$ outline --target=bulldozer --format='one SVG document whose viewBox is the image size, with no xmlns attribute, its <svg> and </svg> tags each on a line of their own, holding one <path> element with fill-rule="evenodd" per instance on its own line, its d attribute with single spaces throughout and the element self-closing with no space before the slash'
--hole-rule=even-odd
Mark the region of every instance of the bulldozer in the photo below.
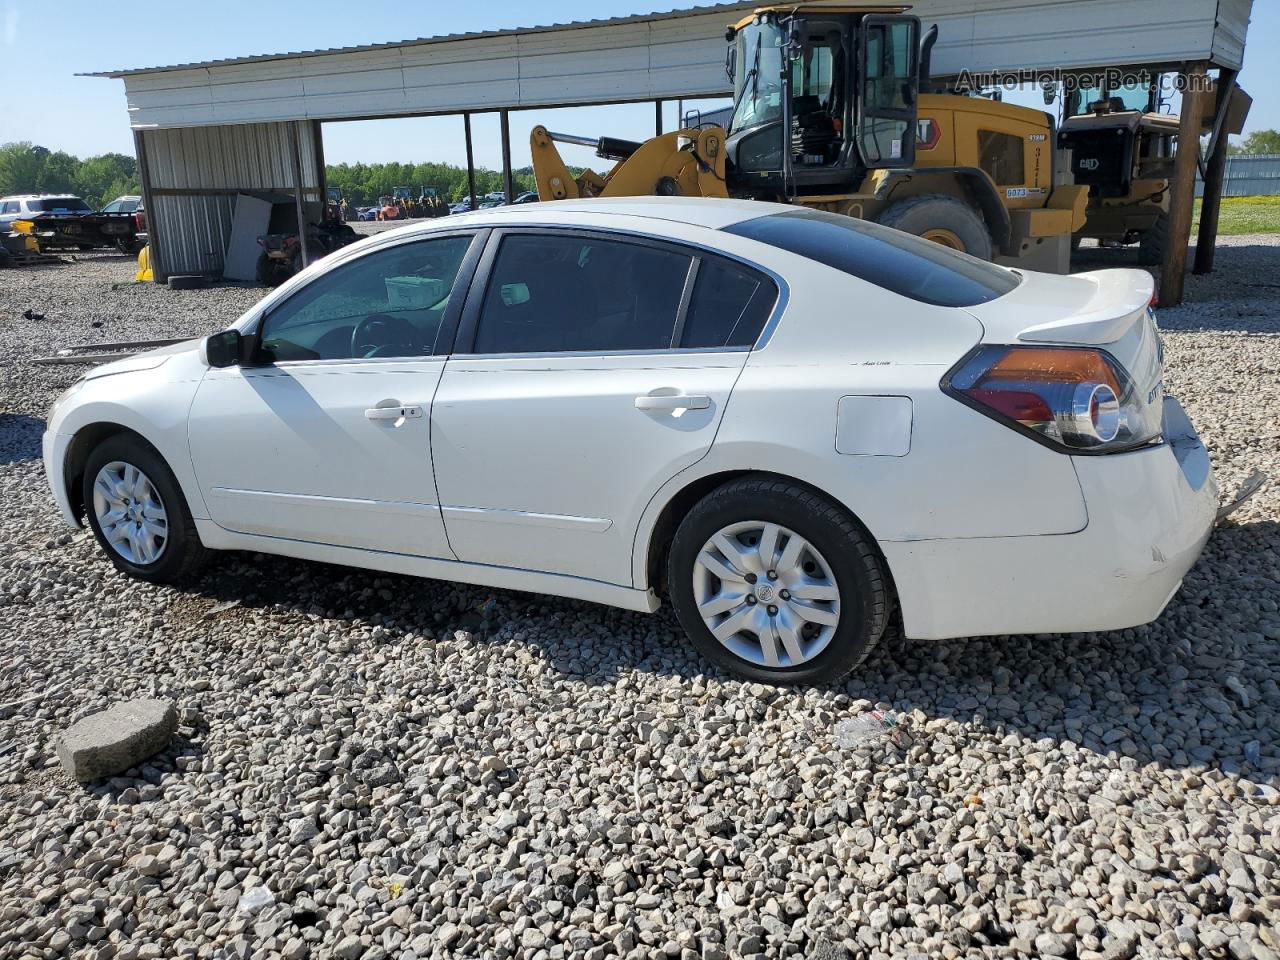
<svg viewBox="0 0 1280 960">
<path fill-rule="evenodd" d="M 1077 246 L 1082 238 L 1095 238 L 1101 246 L 1114 247 L 1138 244 L 1138 263 L 1149 266 L 1161 265 L 1169 241 L 1170 187 L 1181 117 L 1164 111 L 1167 105 L 1161 74 L 1147 74 L 1138 80 L 1093 87 L 1075 87 L 1064 95 L 1058 138 L 1059 148 L 1070 151 L 1073 181 L 1089 190 L 1085 224 L 1072 239 Z M 1240 88 L 1234 86 L 1217 135 L 1222 136 L 1241 132 L 1252 100 Z M 1212 114 L 1205 119 L 1203 133 L 1213 132 L 1218 118 Z"/>
<path fill-rule="evenodd" d="M 727 29 L 726 70 L 733 84 L 733 110 L 727 129 L 716 126 L 680 129 L 642 142 L 570 136 L 534 127 L 530 140 L 537 191 L 542 201 L 591 196 L 671 195 L 750 198 L 790 203 L 877 221 L 987 260 L 1055 272 L 1069 269 L 1070 235 L 1084 223 L 1087 188 L 1073 185 L 1055 155 L 1054 120 L 1048 113 L 980 97 L 930 92 L 929 58 L 938 28 L 921 37 L 921 22 L 904 5 L 814 2 L 757 9 Z M 587 169 L 575 177 L 560 157 L 557 142 L 590 146 L 615 165 L 603 175 Z"/>
</svg>

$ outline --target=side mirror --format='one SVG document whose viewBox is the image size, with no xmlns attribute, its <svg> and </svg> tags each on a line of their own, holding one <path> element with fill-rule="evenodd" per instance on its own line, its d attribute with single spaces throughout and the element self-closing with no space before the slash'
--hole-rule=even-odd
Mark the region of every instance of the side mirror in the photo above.
<svg viewBox="0 0 1280 960">
<path fill-rule="evenodd" d="M 786 58 L 792 61 L 801 60 L 809 44 L 809 26 L 807 21 L 800 19 L 792 19 L 788 25 L 787 34 L 787 43 Z"/>
<path fill-rule="evenodd" d="M 209 365 L 214 368 L 224 368 L 238 365 L 242 362 L 244 338 L 239 330 L 231 329 L 209 336 L 206 340 L 206 355 Z"/>
</svg>

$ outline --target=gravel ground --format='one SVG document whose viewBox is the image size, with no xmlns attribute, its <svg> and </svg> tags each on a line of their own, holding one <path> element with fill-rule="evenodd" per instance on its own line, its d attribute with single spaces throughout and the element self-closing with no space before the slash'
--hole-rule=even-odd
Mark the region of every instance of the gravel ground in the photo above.
<svg viewBox="0 0 1280 960">
<path fill-rule="evenodd" d="M 253 555 L 223 555 L 196 585 L 180 590 L 133 583 L 116 574 L 87 536 L 62 527 L 46 490 L 38 449 L 44 409 L 77 373 L 24 362 L 68 343 L 215 331 L 261 295 L 236 287 L 182 293 L 130 285 L 131 263 L 108 255 L 0 275 L 0 503 L 0 957 L 419 958 L 1015 957 L 1280 957 L 1280 737 L 1280 481 L 1219 527 L 1170 609 L 1151 627 L 1083 637 L 1038 636 L 882 646 L 858 677 L 835 689 L 775 690 L 709 673 L 681 639 L 669 614 L 646 617 L 582 603 L 402 578 Z M 1189 304 L 1163 312 L 1170 392 L 1182 399 L 1211 449 L 1225 491 L 1258 466 L 1280 476 L 1280 237 L 1224 239 L 1214 277 L 1189 279 Z M 73 721 L 124 697 L 170 697 L 180 711 L 179 737 L 165 753 L 129 775 L 87 788 L 72 784 L 55 764 L 54 738 Z M 876 708 L 894 713 L 893 735 L 857 744 L 849 720 Z"/>
</svg>

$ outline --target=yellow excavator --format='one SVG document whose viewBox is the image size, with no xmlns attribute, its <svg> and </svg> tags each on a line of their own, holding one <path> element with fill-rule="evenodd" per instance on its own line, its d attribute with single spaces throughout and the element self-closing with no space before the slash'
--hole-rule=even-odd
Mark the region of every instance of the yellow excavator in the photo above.
<svg viewBox="0 0 1280 960">
<path fill-rule="evenodd" d="M 643 142 L 570 136 L 535 127 L 529 140 L 540 200 L 601 196 L 669 195 L 750 198 L 793 203 L 880 222 L 985 259 L 1056 272 L 1068 270 L 1071 234 L 1084 224 L 1088 189 L 1072 185 L 1070 170 L 1056 167 L 1053 118 L 1046 113 L 981 97 L 929 92 L 929 61 L 937 27 L 921 38 L 921 22 L 902 5 L 815 2 L 758 9 L 727 29 L 726 69 L 733 83 L 733 111 L 727 130 L 717 126 L 681 129 Z M 575 176 L 560 157 L 557 142 L 590 146 L 615 165 L 604 175 L 587 170 Z"/>
</svg>

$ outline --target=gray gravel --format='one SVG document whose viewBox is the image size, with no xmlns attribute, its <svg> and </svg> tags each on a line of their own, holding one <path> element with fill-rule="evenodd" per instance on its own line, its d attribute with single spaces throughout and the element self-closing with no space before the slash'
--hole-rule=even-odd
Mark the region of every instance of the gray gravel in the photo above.
<svg viewBox="0 0 1280 960">
<path fill-rule="evenodd" d="M 1039 636 L 883 646 L 855 679 L 835 689 L 775 690 L 707 673 L 664 612 L 652 618 L 579 603 L 249 555 L 221 556 L 197 585 L 176 591 L 119 577 L 86 537 L 59 524 L 37 459 L 42 413 L 75 372 L 28 367 L 25 358 L 69 343 L 215 331 L 262 293 L 235 287 L 183 293 L 128 285 L 130 262 L 101 254 L 67 266 L 0 273 L 0 899 L 0 957 L 415 958 L 1018 957 L 1280 957 L 1280 686 L 1280 482 L 1271 485 L 1216 534 L 1167 613 L 1152 627 L 1084 637 Z M 1280 254 L 1275 237 L 1224 240 L 1216 276 L 1189 280 L 1189 305 L 1160 313 L 1168 348 L 1168 387 L 1184 401 L 1212 451 L 1226 491 L 1257 466 L 1280 476 Z M 115 701 L 149 696 L 177 703 L 178 737 L 159 757 L 102 785 L 79 787 L 59 770 L 53 743 L 70 723 Z M 861 743 L 850 720 L 878 707 L 897 725 Z"/>
</svg>

